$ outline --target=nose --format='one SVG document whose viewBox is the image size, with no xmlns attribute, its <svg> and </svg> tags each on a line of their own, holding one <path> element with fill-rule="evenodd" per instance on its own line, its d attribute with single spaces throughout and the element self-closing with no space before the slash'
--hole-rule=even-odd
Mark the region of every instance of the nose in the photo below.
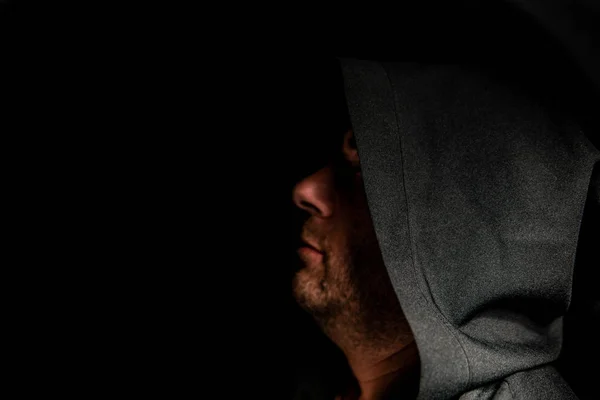
<svg viewBox="0 0 600 400">
<path fill-rule="evenodd" d="M 333 175 L 331 167 L 325 167 L 305 178 L 296 184 L 293 190 L 293 200 L 296 206 L 306 211 L 312 215 L 324 218 L 330 217 L 333 213 L 334 199 Z"/>
</svg>

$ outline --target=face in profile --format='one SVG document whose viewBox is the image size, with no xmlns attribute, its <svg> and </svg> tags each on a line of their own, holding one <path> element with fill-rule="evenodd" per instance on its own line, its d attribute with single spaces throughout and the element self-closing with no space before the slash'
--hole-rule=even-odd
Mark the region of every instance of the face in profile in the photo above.
<svg viewBox="0 0 600 400">
<path fill-rule="evenodd" d="M 319 321 L 325 323 L 343 315 L 375 315 L 382 310 L 396 311 L 398 304 L 383 263 L 369 212 L 361 174 L 358 155 L 352 131 L 347 131 L 330 157 L 327 165 L 298 182 L 293 189 L 293 199 L 296 206 L 305 212 L 301 233 L 301 242 L 298 252 L 300 267 L 293 280 L 293 294 L 299 305 L 312 314 Z"/>
</svg>

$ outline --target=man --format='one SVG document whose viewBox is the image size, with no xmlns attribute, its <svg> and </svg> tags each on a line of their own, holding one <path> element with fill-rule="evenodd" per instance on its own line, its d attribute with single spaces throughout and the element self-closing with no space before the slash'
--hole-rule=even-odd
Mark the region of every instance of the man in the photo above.
<svg viewBox="0 0 600 400">
<path fill-rule="evenodd" d="M 576 397 L 554 366 L 562 344 L 562 321 L 570 301 L 575 254 L 587 195 L 599 187 L 596 165 L 600 159 L 600 152 L 570 120 L 517 85 L 509 85 L 503 77 L 468 67 L 342 60 L 341 67 L 352 128 L 344 131 L 326 163 L 303 177 L 293 189 L 293 204 L 305 213 L 298 251 L 301 266 L 292 279 L 294 297 L 345 356 L 354 378 L 334 398 L 367 400 L 401 398 L 436 399 L 570 399 Z M 297 394 L 297 398 L 316 398 L 306 391 Z"/>
<path fill-rule="evenodd" d="M 400 382 L 404 392 L 415 393 L 418 386 L 418 354 L 410 328 L 404 317 L 393 288 L 387 276 L 369 214 L 360 171 L 359 160 L 351 129 L 341 138 L 339 155 L 334 154 L 328 165 L 299 182 L 294 189 L 294 203 L 309 215 L 301 236 L 303 241 L 297 252 L 305 265 L 294 278 L 294 295 L 301 306 L 313 315 L 322 329 L 344 352 L 358 384 L 358 388 L 349 388 L 348 398 L 356 397 L 356 391 L 361 392 L 361 400 L 378 399 L 388 392 L 393 382 L 396 390 L 400 390 Z"/>
</svg>

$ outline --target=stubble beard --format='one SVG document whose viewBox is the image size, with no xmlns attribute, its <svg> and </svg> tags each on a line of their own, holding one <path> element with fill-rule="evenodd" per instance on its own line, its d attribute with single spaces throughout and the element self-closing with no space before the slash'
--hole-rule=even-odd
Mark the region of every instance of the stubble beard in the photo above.
<svg viewBox="0 0 600 400">
<path fill-rule="evenodd" d="M 303 309 L 313 316 L 319 325 L 326 326 L 337 319 L 350 307 L 357 302 L 356 294 L 357 290 L 351 279 L 347 262 L 347 257 L 334 256 L 327 252 L 323 258 L 323 262 L 316 266 L 307 267 L 299 271 L 293 279 L 293 292 L 297 302 Z"/>
<path fill-rule="evenodd" d="M 344 247 L 348 251 L 327 252 L 318 268 L 305 268 L 296 274 L 293 281 L 294 296 L 299 305 L 310 314 L 325 333 L 343 330 L 347 340 L 357 345 L 364 342 L 365 338 L 374 343 L 387 343 L 395 335 L 405 330 L 403 324 L 405 320 L 392 285 L 384 265 L 374 233 L 369 231 L 366 236 L 363 229 L 363 235 L 354 236 L 354 243 L 349 243 Z"/>
</svg>

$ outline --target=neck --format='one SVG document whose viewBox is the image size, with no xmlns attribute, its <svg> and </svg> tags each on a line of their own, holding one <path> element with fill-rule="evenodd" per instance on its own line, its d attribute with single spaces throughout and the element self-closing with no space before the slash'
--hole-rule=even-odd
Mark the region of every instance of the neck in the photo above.
<svg viewBox="0 0 600 400">
<path fill-rule="evenodd" d="M 386 339 L 380 335 L 375 339 L 368 340 L 367 335 L 349 334 L 349 329 L 329 329 L 325 331 L 332 340 L 344 353 L 354 376 L 359 387 L 359 397 L 355 396 L 349 397 L 361 400 L 380 400 L 391 390 L 409 391 L 414 392 L 418 387 L 419 356 L 416 344 L 411 335 L 401 335 L 391 336 Z"/>
</svg>

